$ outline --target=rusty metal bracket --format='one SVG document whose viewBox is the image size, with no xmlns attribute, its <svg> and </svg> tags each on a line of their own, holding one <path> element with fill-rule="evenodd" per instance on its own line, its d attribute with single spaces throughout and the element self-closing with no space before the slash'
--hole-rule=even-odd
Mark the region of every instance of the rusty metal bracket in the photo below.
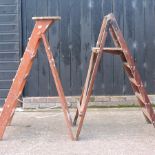
<svg viewBox="0 0 155 155">
<path fill-rule="evenodd" d="M 89 64 L 89 66 L 85 83 L 80 100 L 80 109 L 78 105 L 78 107 L 74 120 L 74 125 L 76 125 L 77 120 L 79 117 L 79 122 L 76 135 L 76 139 L 78 139 L 80 133 L 83 125 L 84 119 L 86 112 L 89 100 L 92 93 L 93 88 L 95 79 L 100 61 L 101 61 L 101 57 L 104 52 L 108 52 L 108 53 L 120 55 L 125 70 L 129 79 L 129 80 L 141 107 L 142 107 L 142 111 L 147 121 L 147 122 L 151 123 L 155 126 L 155 115 L 152 106 L 145 89 L 142 83 L 140 76 L 133 60 L 133 58 L 130 51 L 129 50 L 117 23 L 117 22 L 113 14 L 108 14 L 108 15 L 104 17 L 100 31 L 96 45 L 96 47 L 92 49 L 92 52 Z M 105 46 L 105 42 L 107 35 L 107 30 L 109 30 L 109 32 L 113 41 L 115 46 L 117 46 L 114 48 L 108 48 L 103 46 Z M 78 117 L 79 116 L 79 112 L 78 111 L 83 114 Z"/>
<path fill-rule="evenodd" d="M 10 124 L 12 118 L 19 98 L 22 92 L 31 69 L 33 62 L 34 59 L 37 53 L 38 46 L 39 44 L 41 39 L 42 39 L 44 44 L 51 71 L 60 99 L 62 108 L 64 113 L 64 116 L 68 131 L 68 133 L 71 139 L 74 140 L 74 138 L 73 133 L 71 128 L 72 126 L 72 122 L 67 103 L 63 90 L 59 76 L 56 67 L 53 55 L 46 37 L 45 34 L 50 25 L 54 24 L 55 22 L 56 21 L 62 19 L 59 17 L 55 16 L 53 17 L 34 17 L 31 19 L 35 20 L 35 25 L 30 38 L 29 39 L 26 49 L 22 58 L 16 74 L 14 78 L 10 89 L 4 104 L 3 109 L 0 116 L 0 139 L 2 139 L 4 133 L 7 125 Z"/>
</svg>

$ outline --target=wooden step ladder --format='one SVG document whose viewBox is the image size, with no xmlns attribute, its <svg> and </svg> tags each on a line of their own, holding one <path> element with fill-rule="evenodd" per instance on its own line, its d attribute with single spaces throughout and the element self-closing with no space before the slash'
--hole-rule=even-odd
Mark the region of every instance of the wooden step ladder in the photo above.
<svg viewBox="0 0 155 155">
<path fill-rule="evenodd" d="M 143 113 L 147 121 L 155 126 L 155 115 L 151 104 L 142 82 L 139 74 L 137 70 L 132 56 L 129 50 L 121 32 L 119 28 L 116 20 L 113 14 L 108 14 L 110 15 L 105 16 L 103 20 L 98 39 L 95 48 L 92 48 L 92 52 L 89 64 L 89 66 L 85 83 L 83 90 L 78 107 L 77 108 L 76 114 L 74 120 L 74 124 L 75 126 L 79 115 L 79 122 L 76 137 L 76 139 L 78 139 L 83 123 L 89 100 L 92 93 L 92 90 L 97 72 L 101 57 L 104 52 L 109 52 L 107 53 L 115 54 L 120 56 L 123 63 L 124 68 L 126 72 L 132 87 L 138 100 L 140 105 L 142 108 Z M 106 48 L 104 47 L 106 39 L 108 32 L 109 32 L 111 36 L 115 46 L 114 48 Z"/>
<path fill-rule="evenodd" d="M 60 17 L 55 16 L 53 17 L 34 17 L 31 19 L 35 20 L 35 25 L 30 38 L 29 39 L 27 46 L 22 59 L 21 60 L 19 67 L 16 74 L 14 78 L 10 89 L 7 97 L 4 104 L 3 109 L 0 116 L 0 139 L 2 139 L 5 130 L 7 125 L 11 120 L 15 111 L 16 106 L 19 98 L 21 95 L 32 66 L 34 58 L 35 58 L 40 41 L 42 39 L 44 44 L 50 67 L 54 80 L 58 93 L 61 102 L 61 106 L 63 110 L 66 124 L 67 126 L 69 135 L 72 140 L 74 140 L 74 138 L 71 127 L 72 123 L 70 115 L 65 97 L 58 73 L 56 67 L 53 55 L 48 42 L 45 34 L 47 30 L 55 21 L 60 20 Z"/>
</svg>

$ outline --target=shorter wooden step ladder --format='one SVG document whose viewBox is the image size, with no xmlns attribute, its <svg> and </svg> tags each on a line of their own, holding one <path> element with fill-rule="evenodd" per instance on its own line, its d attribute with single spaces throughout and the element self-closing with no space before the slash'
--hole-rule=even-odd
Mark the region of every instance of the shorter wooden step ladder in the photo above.
<svg viewBox="0 0 155 155">
<path fill-rule="evenodd" d="M 124 68 L 126 72 L 132 87 L 138 100 L 140 105 L 142 108 L 143 113 L 147 121 L 155 126 L 155 115 L 151 104 L 142 82 L 139 74 L 137 70 L 132 56 L 129 50 L 121 32 L 119 28 L 116 20 L 113 14 L 108 14 L 110 15 L 105 16 L 103 20 L 98 39 L 96 45 L 96 47 L 92 48 L 92 52 L 89 64 L 89 66 L 85 83 L 81 97 L 79 102 L 74 120 L 74 124 L 75 126 L 79 115 L 79 122 L 76 137 L 76 139 L 78 139 L 83 123 L 89 100 L 92 93 L 92 90 L 97 72 L 101 57 L 104 52 L 109 52 L 107 53 L 115 54 L 120 56 L 123 63 Z M 110 48 L 104 47 L 106 39 L 108 32 L 110 32 L 110 34 L 114 43 L 115 47 L 114 48 Z"/>
<path fill-rule="evenodd" d="M 61 106 L 63 110 L 66 124 L 67 126 L 69 135 L 72 140 L 74 140 L 74 138 L 71 127 L 72 123 L 71 119 L 66 100 L 64 94 L 60 79 L 57 71 L 54 58 L 45 34 L 50 25 L 54 24 L 55 21 L 60 20 L 60 17 L 33 17 L 32 19 L 36 22 L 27 46 L 22 59 L 21 60 L 19 67 L 16 74 L 14 78 L 10 89 L 7 97 L 4 104 L 3 109 L 0 116 L 0 139 L 2 139 L 5 130 L 7 125 L 11 120 L 15 111 L 16 106 L 19 98 L 21 95 L 32 66 L 34 58 L 35 58 L 40 41 L 42 39 L 44 44 L 50 67 L 54 80 L 58 93 L 61 102 Z"/>
</svg>

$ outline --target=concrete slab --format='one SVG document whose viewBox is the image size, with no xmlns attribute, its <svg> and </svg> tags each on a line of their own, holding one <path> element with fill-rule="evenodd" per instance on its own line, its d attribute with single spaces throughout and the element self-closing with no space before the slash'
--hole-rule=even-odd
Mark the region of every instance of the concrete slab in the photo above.
<svg viewBox="0 0 155 155">
<path fill-rule="evenodd" d="M 110 109 L 89 109 L 85 120 L 83 129 L 81 133 L 79 141 L 70 141 L 67 134 L 65 125 L 63 120 L 63 113 L 59 110 L 53 110 L 46 112 L 16 112 L 13 120 L 12 125 L 7 128 L 3 141 L 0 141 L 0 155 L 92 155 L 132 155 L 147 155 L 145 154 L 154 155 L 155 153 L 155 130 L 152 125 L 146 123 L 141 111 L 137 108 L 126 108 L 114 109 L 108 108 Z"/>
</svg>

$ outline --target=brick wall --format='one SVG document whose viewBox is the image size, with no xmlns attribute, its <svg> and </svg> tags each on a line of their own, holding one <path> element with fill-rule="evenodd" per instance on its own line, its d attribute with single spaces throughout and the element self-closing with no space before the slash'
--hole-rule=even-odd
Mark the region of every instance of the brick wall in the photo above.
<svg viewBox="0 0 155 155">
<path fill-rule="evenodd" d="M 138 102 L 135 96 L 92 96 L 90 100 L 89 106 L 92 107 L 101 107 L 118 106 L 116 107 L 123 106 L 137 106 L 138 104 Z M 60 102 L 58 97 L 27 97 L 23 99 L 23 108 L 27 109 L 28 108 L 32 109 L 43 108 L 53 108 L 60 107 Z M 78 96 L 75 96 L 71 97 L 66 97 L 69 107 L 76 107 L 76 101 L 80 99 L 79 98 Z M 155 104 L 155 95 L 149 95 L 149 97 L 152 103 Z"/>
</svg>

